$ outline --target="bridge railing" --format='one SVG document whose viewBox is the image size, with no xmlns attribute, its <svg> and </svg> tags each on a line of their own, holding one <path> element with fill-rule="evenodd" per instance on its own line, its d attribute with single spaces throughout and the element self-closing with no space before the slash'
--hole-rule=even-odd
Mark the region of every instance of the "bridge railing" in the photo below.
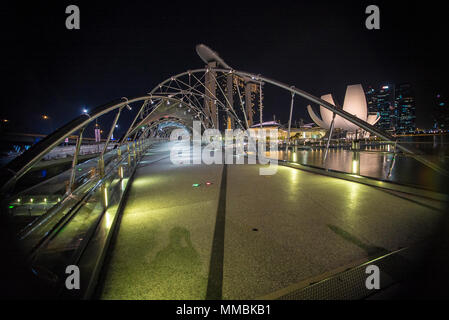
<svg viewBox="0 0 449 320">
<path fill-rule="evenodd" d="M 49 230 L 72 210 L 92 189 L 97 187 L 97 185 L 103 178 L 100 174 L 98 164 L 101 157 L 96 157 L 76 166 L 75 171 L 79 173 L 76 179 L 71 193 L 66 193 L 67 179 L 70 178 L 71 169 L 19 193 L 9 203 L 9 208 L 11 216 L 18 218 L 22 215 L 36 217 L 29 224 L 19 231 L 18 235 L 24 246 L 26 251 L 29 251 Z M 122 163 L 127 164 L 128 160 L 132 164 L 135 157 L 134 154 L 139 151 L 133 151 L 132 143 L 120 146 L 121 152 L 117 149 L 109 152 L 104 155 L 105 167 L 105 173 L 109 173 L 118 163 Z M 131 150 L 127 151 L 129 145 Z"/>
<path fill-rule="evenodd" d="M 118 210 L 140 156 L 151 144 L 159 140 L 153 133 L 151 125 L 144 119 L 137 121 L 147 100 L 158 96 L 145 95 L 130 99 L 124 98 L 100 106 L 89 113 L 85 113 L 65 125 L 46 137 L 2 168 L 0 174 L 1 227 L 17 236 L 12 246 L 18 247 L 17 255 L 29 262 L 29 270 L 47 283 L 53 295 L 55 287 L 61 288 L 64 270 L 68 263 L 81 265 L 84 253 L 96 256 L 85 261 L 96 261 L 101 258 L 101 252 L 105 247 L 98 244 L 109 240 L 110 230 L 115 222 Z M 83 155 L 83 135 L 88 128 L 98 129 L 97 119 L 103 116 L 103 122 L 110 122 L 110 128 L 104 143 L 95 154 Z M 135 114 L 134 119 L 128 127 L 124 126 L 126 132 L 116 143 L 111 140 L 122 110 L 131 110 L 134 103 L 143 103 Z M 66 158 L 48 160 L 56 148 L 61 147 L 66 139 L 75 135 L 77 139 L 73 154 Z M 163 96 L 158 101 L 167 100 L 181 105 L 186 103 L 177 99 Z M 91 253 L 89 243 L 95 243 L 97 250 Z M 84 275 L 95 275 L 95 271 Z"/>
<path fill-rule="evenodd" d="M 45 160 L 50 160 L 64 158 L 68 156 L 73 157 L 76 151 L 76 146 L 62 146 L 55 148 L 42 158 Z M 96 144 L 89 144 L 81 146 L 78 155 L 100 154 L 104 148 L 105 144 L 103 143 L 98 143 Z M 117 143 L 110 143 L 107 147 L 108 152 L 113 149 L 117 146 Z"/>
<path fill-rule="evenodd" d="M 55 297 L 68 292 L 65 288 L 66 268 L 70 265 L 75 265 L 79 267 L 83 276 L 81 286 L 83 290 L 77 292 L 77 299 L 81 295 L 90 294 L 93 289 L 95 280 L 98 274 L 100 264 L 98 260 L 102 258 L 104 248 L 110 240 L 112 229 L 116 222 L 121 204 L 131 179 L 141 156 L 155 141 L 148 139 L 141 141 L 137 144 L 130 143 L 123 146 L 124 152 L 112 151 L 108 161 L 105 165 L 103 175 L 97 174 L 79 187 L 45 214 L 21 232 L 20 239 L 22 247 L 28 251 L 31 270 L 51 292 Z"/>
<path fill-rule="evenodd" d="M 2 216 L 15 217 L 12 224 L 19 229 L 28 224 L 38 216 L 43 214 L 63 200 L 67 196 L 74 196 L 74 189 L 89 182 L 96 175 L 103 175 L 105 166 L 116 151 L 122 153 L 129 142 L 138 144 L 141 140 L 150 136 L 150 125 L 144 121 L 137 121 L 147 100 L 152 98 L 147 95 L 131 99 L 123 98 L 96 108 L 91 113 L 82 115 L 52 133 L 1 169 L 0 174 L 0 194 L 2 199 L 1 212 Z M 97 120 L 104 115 L 111 126 L 105 142 L 99 145 L 84 144 L 83 134 L 89 126 L 96 125 L 93 129 L 97 130 Z M 113 133 L 123 109 L 133 110 L 130 105 L 143 102 L 143 104 L 135 115 L 134 119 L 128 127 L 124 126 L 126 132 L 118 142 L 111 141 Z M 78 132 L 76 144 L 66 151 L 62 145 L 67 138 Z M 59 154 L 62 149 L 69 157 L 50 160 L 55 154 Z M 174 98 L 161 97 L 161 99 L 169 100 L 175 103 L 184 103 Z M 111 113 L 116 113 L 112 121 L 108 117 Z M 93 158 L 99 153 L 99 157 Z"/>
<path fill-rule="evenodd" d="M 91 181 L 92 186 L 86 191 L 81 189 L 79 193 L 75 191 L 75 202 L 71 197 L 64 207 L 67 208 L 62 217 L 58 217 L 53 224 L 45 226 L 45 236 L 39 240 L 39 242 L 33 246 L 31 254 L 31 267 L 38 277 L 43 278 L 55 286 L 62 286 L 61 280 L 64 274 L 66 265 L 77 265 L 77 261 L 82 252 L 82 248 L 86 246 L 86 241 L 88 241 L 104 215 L 108 214 L 106 210 L 111 206 L 117 205 L 115 199 L 119 198 L 124 189 L 125 184 L 129 178 L 136 161 L 134 155 L 130 161 L 118 158 L 105 167 L 105 174 L 103 178 Z M 35 235 L 37 230 L 30 232 L 28 237 Z M 122 178 L 118 178 L 120 174 Z"/>
</svg>

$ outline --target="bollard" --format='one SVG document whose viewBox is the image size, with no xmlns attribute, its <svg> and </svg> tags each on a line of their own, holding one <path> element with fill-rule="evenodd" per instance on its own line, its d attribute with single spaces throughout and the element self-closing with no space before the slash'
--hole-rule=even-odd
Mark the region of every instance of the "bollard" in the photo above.
<svg viewBox="0 0 449 320">
<path fill-rule="evenodd" d="M 101 203 L 104 209 L 108 207 L 108 188 L 106 184 L 102 184 L 104 185 L 101 185 L 100 190 L 102 195 L 101 198 Z"/>
<path fill-rule="evenodd" d="M 352 168 L 351 173 L 356 175 L 360 175 L 360 153 L 358 152 L 353 152 Z"/>
<path fill-rule="evenodd" d="M 354 150 L 359 150 L 360 148 L 360 142 L 357 140 L 353 140 L 352 142 L 351 149 Z"/>
<path fill-rule="evenodd" d="M 137 140 L 134 144 L 135 144 L 135 150 L 134 148 L 135 152 L 135 159 L 137 160 L 139 157 L 139 145 Z"/>
<path fill-rule="evenodd" d="M 119 179 L 123 179 L 124 177 L 124 169 L 122 165 L 121 164 L 118 168 L 118 173 Z"/>
<path fill-rule="evenodd" d="M 103 156 L 101 156 L 98 162 L 98 166 L 100 177 L 101 178 L 105 177 L 104 176 L 104 160 Z"/>
<path fill-rule="evenodd" d="M 128 161 L 128 166 L 131 166 L 131 159 L 130 148 L 129 143 L 127 143 L 127 147 Z"/>
</svg>

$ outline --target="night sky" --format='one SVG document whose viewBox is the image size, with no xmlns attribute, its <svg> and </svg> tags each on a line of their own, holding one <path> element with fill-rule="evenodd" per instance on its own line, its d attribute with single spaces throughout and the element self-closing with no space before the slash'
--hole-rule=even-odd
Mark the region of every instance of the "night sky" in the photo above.
<svg viewBox="0 0 449 320">
<path fill-rule="evenodd" d="M 346 85 L 360 83 L 365 87 L 389 83 L 411 82 L 415 89 L 417 109 L 417 125 L 423 128 L 432 126 L 431 112 L 433 96 L 439 93 L 447 95 L 447 27 L 442 6 L 430 2 L 396 1 L 333 1 L 328 3 L 320 1 L 271 1 L 269 5 L 264 1 L 234 3 L 230 1 L 211 2 L 179 1 L 129 1 L 93 3 L 84 1 L 30 2 L 3 4 L 1 12 L 2 52 L 2 86 L 0 119 L 10 119 L 8 130 L 17 132 L 48 133 L 79 115 L 83 107 L 90 109 L 117 98 L 145 94 L 160 82 L 174 74 L 204 66 L 195 51 L 195 44 L 203 43 L 215 50 L 233 68 L 267 76 L 317 95 L 333 93 L 339 103 L 343 103 Z M 264 120 L 271 120 L 273 113 L 285 123 L 288 119 L 290 94 L 280 90 L 267 88 L 265 92 L 265 108 Z M 81 30 L 67 30 L 65 26 L 65 7 L 71 4 L 79 5 L 81 13 Z M 365 7 L 374 3 L 380 7 L 381 30 L 367 30 L 365 26 Z M 295 105 L 294 119 L 304 118 L 307 123 L 311 121 L 305 111 L 306 101 L 298 99 Z M 50 121 L 41 120 L 43 113 L 51 117 Z M 124 120 L 132 118 L 129 111 Z"/>
</svg>

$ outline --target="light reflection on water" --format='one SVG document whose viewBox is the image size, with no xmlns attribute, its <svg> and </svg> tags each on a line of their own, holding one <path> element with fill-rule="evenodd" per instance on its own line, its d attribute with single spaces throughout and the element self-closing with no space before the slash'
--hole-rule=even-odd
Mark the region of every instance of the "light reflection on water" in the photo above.
<svg viewBox="0 0 449 320">
<path fill-rule="evenodd" d="M 441 174 L 424 165 L 412 157 L 404 154 L 395 154 L 387 151 L 385 147 L 379 148 L 371 147 L 358 152 L 340 148 L 330 148 L 325 165 L 323 162 L 324 152 L 323 148 L 305 150 L 301 149 L 285 151 L 267 153 L 267 157 L 277 157 L 281 159 L 301 164 L 329 169 L 398 183 L 417 186 L 436 191 L 440 191 L 444 178 Z M 447 163 L 448 144 L 435 143 L 435 138 L 431 137 L 425 141 L 410 141 L 414 148 L 419 149 L 426 152 L 425 158 L 444 167 Z"/>
</svg>

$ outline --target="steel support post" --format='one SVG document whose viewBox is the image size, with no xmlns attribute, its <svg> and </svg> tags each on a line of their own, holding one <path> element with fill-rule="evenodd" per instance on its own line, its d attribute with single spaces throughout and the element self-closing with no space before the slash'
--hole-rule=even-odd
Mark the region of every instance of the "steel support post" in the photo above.
<svg viewBox="0 0 449 320">
<path fill-rule="evenodd" d="M 260 129 L 262 129 L 263 115 L 263 103 L 262 86 L 262 82 L 260 82 L 259 85 L 259 115 Z"/>
<path fill-rule="evenodd" d="M 336 114 L 337 113 L 333 113 L 333 116 L 330 128 L 329 135 L 328 139 L 324 156 L 323 162 L 325 162 L 327 158 L 329 148 L 334 126 L 334 122 Z"/>
<path fill-rule="evenodd" d="M 249 129 L 248 120 L 246 115 L 246 111 L 242 98 L 239 87 L 238 79 L 237 82 L 236 86 L 238 94 L 241 107 L 243 115 L 244 115 L 245 125 L 246 123 L 246 129 Z"/>
<path fill-rule="evenodd" d="M 127 147 L 128 161 L 128 166 L 131 166 L 131 160 L 130 147 L 129 143 L 127 143 Z"/>
<path fill-rule="evenodd" d="M 103 178 L 105 173 L 104 159 L 103 155 L 100 155 L 98 162 L 98 167 L 100 178 Z"/>
<path fill-rule="evenodd" d="M 113 123 L 111 127 L 106 141 L 102 152 L 101 155 L 102 158 L 107 149 L 109 143 L 114 130 L 117 122 L 121 113 L 121 109 L 122 110 L 124 106 L 123 106 L 119 108 L 117 113 L 114 119 Z"/>
<path fill-rule="evenodd" d="M 72 193 L 76 174 L 76 166 L 78 162 L 78 157 L 82 141 L 82 138 L 85 127 L 80 130 L 78 138 L 77 137 L 75 152 L 73 157 L 71 170 L 71 174 L 68 186 L 67 187 L 66 193 L 68 194 Z"/>
<path fill-rule="evenodd" d="M 291 93 L 291 101 L 290 110 L 288 126 L 287 140 L 286 147 L 286 153 L 288 150 L 288 148 L 290 144 L 290 140 L 291 126 L 292 115 L 294 102 L 294 93 Z"/>
</svg>

